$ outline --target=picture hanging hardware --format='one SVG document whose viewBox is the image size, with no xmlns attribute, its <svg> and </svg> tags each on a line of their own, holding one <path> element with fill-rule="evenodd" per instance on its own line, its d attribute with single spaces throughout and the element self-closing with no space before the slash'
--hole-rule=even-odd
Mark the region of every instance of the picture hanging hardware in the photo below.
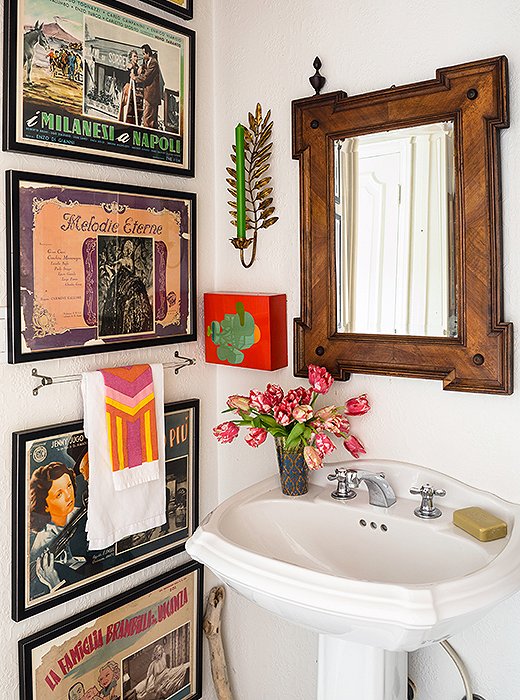
<svg viewBox="0 0 520 700">
<path fill-rule="evenodd" d="M 55 377 L 39 374 L 37 369 L 33 367 L 31 374 L 34 377 L 38 378 L 40 382 L 37 386 L 33 388 L 33 395 L 38 396 L 40 390 L 45 387 L 55 384 L 77 382 L 81 381 L 81 375 L 62 375 Z M 186 367 L 192 366 L 196 364 L 196 359 L 184 357 L 179 355 L 178 351 L 174 351 L 174 357 L 179 360 L 179 362 L 173 363 L 164 363 L 164 369 L 174 369 L 176 376 L 180 370 Z"/>
</svg>

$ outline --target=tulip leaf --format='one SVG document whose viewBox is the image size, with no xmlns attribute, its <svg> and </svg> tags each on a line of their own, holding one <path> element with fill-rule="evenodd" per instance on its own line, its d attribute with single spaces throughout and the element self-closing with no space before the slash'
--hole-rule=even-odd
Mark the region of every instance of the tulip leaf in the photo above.
<svg viewBox="0 0 520 700">
<path fill-rule="evenodd" d="M 297 443 L 299 438 L 305 430 L 305 425 L 302 423 L 296 423 L 291 430 L 287 439 L 287 446 L 293 443 Z"/>
<path fill-rule="evenodd" d="M 275 419 L 273 417 L 265 415 L 262 415 L 261 418 L 262 424 L 267 428 L 271 428 L 278 427 L 279 425 Z"/>
</svg>

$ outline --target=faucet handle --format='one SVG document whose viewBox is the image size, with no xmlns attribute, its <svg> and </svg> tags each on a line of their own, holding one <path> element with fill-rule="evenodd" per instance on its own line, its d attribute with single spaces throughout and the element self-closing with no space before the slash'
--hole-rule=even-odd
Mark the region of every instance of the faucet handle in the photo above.
<svg viewBox="0 0 520 700">
<path fill-rule="evenodd" d="M 344 467 L 335 468 L 335 473 L 327 475 L 327 479 L 330 481 L 338 481 L 337 488 L 331 495 L 333 498 L 341 500 L 346 500 L 354 498 L 357 494 L 349 487 L 351 486 L 350 479 L 353 471 Z"/>
<path fill-rule="evenodd" d="M 443 489 L 436 489 L 428 483 L 419 487 L 414 487 L 410 488 L 410 493 L 414 495 L 421 495 L 421 505 L 414 510 L 415 515 L 418 517 L 428 519 L 432 519 L 440 517 L 442 513 L 439 508 L 435 507 L 433 501 L 433 497 L 442 497 L 446 496 L 446 491 Z"/>
<path fill-rule="evenodd" d="M 339 481 L 346 480 L 348 476 L 348 471 L 345 467 L 335 468 L 335 472 L 334 474 L 330 474 L 326 477 L 329 481 L 333 481 L 337 480 Z"/>
<path fill-rule="evenodd" d="M 413 487 L 410 489 L 410 493 L 416 495 L 422 495 L 428 493 L 429 495 L 442 497 L 446 496 L 446 491 L 443 489 L 435 489 L 428 484 L 418 487 Z"/>
</svg>

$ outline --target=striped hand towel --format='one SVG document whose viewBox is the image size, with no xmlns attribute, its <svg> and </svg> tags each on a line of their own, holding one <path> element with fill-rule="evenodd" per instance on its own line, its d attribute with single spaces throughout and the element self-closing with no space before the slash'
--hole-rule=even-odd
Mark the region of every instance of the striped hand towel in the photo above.
<svg viewBox="0 0 520 700">
<path fill-rule="evenodd" d="M 84 431 L 89 441 L 89 495 L 86 527 L 89 550 L 99 550 L 109 547 L 127 536 L 161 526 L 165 521 L 165 463 L 163 366 L 154 363 L 149 374 L 146 366 L 83 373 L 82 386 L 84 405 Z"/>
<path fill-rule="evenodd" d="M 158 442 L 154 387 L 152 370 L 149 364 L 141 364 L 100 370 L 105 383 L 105 403 L 108 444 L 115 488 L 119 490 L 158 478 Z"/>
</svg>

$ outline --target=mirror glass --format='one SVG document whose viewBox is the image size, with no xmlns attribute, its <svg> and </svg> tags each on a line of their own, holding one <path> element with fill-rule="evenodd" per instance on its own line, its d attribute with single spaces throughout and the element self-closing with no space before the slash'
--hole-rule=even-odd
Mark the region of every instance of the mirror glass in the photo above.
<svg viewBox="0 0 520 700">
<path fill-rule="evenodd" d="M 341 333 L 352 333 L 450 337 L 457 337 L 454 223 L 455 167 L 454 156 L 454 123 L 449 121 L 334 140 L 334 179 L 337 306 L 337 330 Z"/>
</svg>

